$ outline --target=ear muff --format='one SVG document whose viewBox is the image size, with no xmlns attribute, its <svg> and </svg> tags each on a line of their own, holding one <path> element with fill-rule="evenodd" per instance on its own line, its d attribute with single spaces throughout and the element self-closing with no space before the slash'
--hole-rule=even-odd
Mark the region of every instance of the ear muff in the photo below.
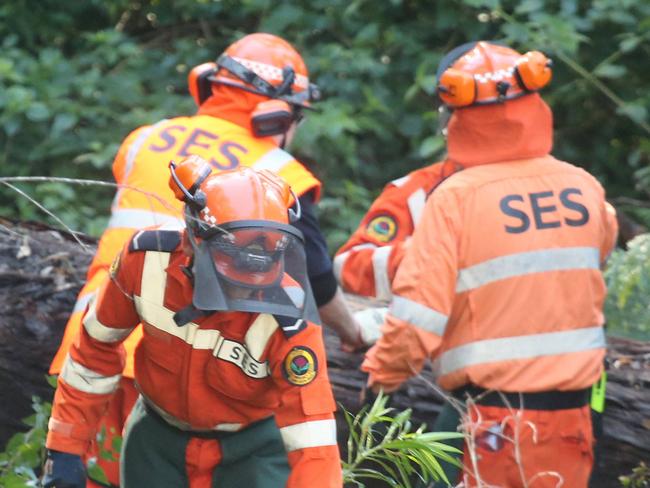
<svg viewBox="0 0 650 488">
<path fill-rule="evenodd" d="M 438 82 L 438 95 L 442 102 L 451 107 L 463 107 L 471 105 L 474 101 L 476 97 L 476 82 L 472 74 L 457 69 L 449 68 L 442 73 Z"/>
<path fill-rule="evenodd" d="M 276 99 L 271 99 L 259 103 L 251 115 L 251 124 L 254 135 L 258 137 L 264 137 L 285 134 L 289 129 L 295 119 L 293 111 L 287 102 Z"/>
<path fill-rule="evenodd" d="M 210 77 L 216 73 L 217 69 L 216 63 L 212 62 L 204 63 L 193 68 L 188 75 L 188 89 L 197 106 L 201 106 L 212 94 Z"/>
<path fill-rule="evenodd" d="M 515 73 L 518 81 L 523 88 L 528 91 L 536 91 L 541 89 L 549 83 L 552 77 L 552 61 L 539 51 L 526 52 L 516 63 L 515 68 Z"/>
</svg>

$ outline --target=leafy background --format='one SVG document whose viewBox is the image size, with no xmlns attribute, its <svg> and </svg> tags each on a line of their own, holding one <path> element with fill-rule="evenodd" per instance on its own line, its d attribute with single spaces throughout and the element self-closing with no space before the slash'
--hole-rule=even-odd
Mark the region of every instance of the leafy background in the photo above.
<svg viewBox="0 0 650 488">
<path fill-rule="evenodd" d="M 215 58 L 229 43 L 248 32 L 263 31 L 281 34 L 303 52 L 314 80 L 322 87 L 327 98 L 302 126 L 292 150 L 325 181 L 325 196 L 321 205 L 321 218 L 332 252 L 346 239 L 384 183 L 416 168 L 444 157 L 444 140 L 437 133 L 438 116 L 434 94 L 436 66 L 445 53 L 460 43 L 479 39 L 502 40 L 520 50 L 541 49 L 554 59 L 554 81 L 543 94 L 554 110 L 556 130 L 554 155 L 587 168 L 602 181 L 616 207 L 646 226 L 650 225 L 650 141 L 649 108 L 650 2 L 643 0 L 525 0 L 521 1 L 477 0 L 312 0 L 276 2 L 268 0 L 174 0 L 87 0 L 83 2 L 60 2 L 52 0 L 14 0 L 0 5 L 0 165 L 2 175 L 45 175 L 111 180 L 110 165 L 119 143 L 134 127 L 170 116 L 193 113 L 195 107 L 187 94 L 186 77 L 190 67 Z M 610 330 L 650 334 L 650 314 L 646 291 L 650 253 L 647 243 L 614 254 L 608 278 L 613 290 L 609 300 Z M 112 190 L 51 182 L 20 186 L 74 229 L 98 236 L 106 223 Z M 0 190 L 0 215 L 41 221 L 45 218 L 35 206 L 6 187 Z"/>
</svg>

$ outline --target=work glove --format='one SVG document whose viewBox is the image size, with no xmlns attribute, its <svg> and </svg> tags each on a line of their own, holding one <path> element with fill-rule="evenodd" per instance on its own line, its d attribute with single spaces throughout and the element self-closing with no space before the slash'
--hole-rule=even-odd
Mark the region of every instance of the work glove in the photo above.
<svg viewBox="0 0 650 488">
<path fill-rule="evenodd" d="M 46 462 L 43 469 L 44 473 L 42 481 L 43 488 L 85 488 L 86 484 L 86 473 L 84 463 L 79 455 L 71 454 L 53 450 L 48 450 Z"/>
<path fill-rule="evenodd" d="M 360 331 L 362 340 L 366 346 L 372 346 L 381 336 L 381 327 L 383 324 L 388 310 L 385 306 L 380 308 L 369 308 L 353 313 L 354 317 L 360 326 Z"/>
</svg>

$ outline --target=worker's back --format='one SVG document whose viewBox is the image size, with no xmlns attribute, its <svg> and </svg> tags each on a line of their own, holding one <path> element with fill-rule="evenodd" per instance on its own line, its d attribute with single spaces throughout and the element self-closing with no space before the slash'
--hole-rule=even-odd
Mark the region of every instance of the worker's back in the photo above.
<svg viewBox="0 0 650 488">
<path fill-rule="evenodd" d="M 420 264 L 435 280 L 425 281 L 424 293 L 437 310 L 450 311 L 440 352 L 434 364 L 441 386 L 453 389 L 469 383 L 485 388 L 509 391 L 575 390 L 591 386 L 600 375 L 604 350 L 602 305 L 606 291 L 599 267 L 611 247 L 612 234 L 602 188 L 592 175 L 574 166 L 547 156 L 538 158 L 471 167 L 449 178 L 431 196 L 422 218 L 442 218 L 450 233 L 455 234 L 455 249 L 448 249 L 443 258 L 436 252 L 430 262 Z M 445 303 L 453 294 L 442 292 L 438 278 L 446 274 L 444 281 L 456 291 L 453 303 Z M 430 236 L 419 236 L 420 245 Z"/>
</svg>

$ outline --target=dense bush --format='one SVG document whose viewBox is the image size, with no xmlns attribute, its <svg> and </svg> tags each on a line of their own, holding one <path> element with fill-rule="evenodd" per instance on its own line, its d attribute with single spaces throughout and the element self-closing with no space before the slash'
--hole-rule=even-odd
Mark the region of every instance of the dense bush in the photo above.
<svg viewBox="0 0 650 488">
<path fill-rule="evenodd" d="M 650 234 L 643 234 L 630 241 L 626 252 L 621 250 L 615 251 L 609 260 L 606 275 L 609 291 L 605 309 L 609 333 L 650 341 Z"/>
<path fill-rule="evenodd" d="M 650 129 L 648 122 L 650 64 L 641 62 L 650 52 L 650 3 L 639 0 L 548 1 L 450 0 L 436 1 L 305 0 L 279 3 L 268 0 L 181 0 L 174 2 L 124 0 L 73 2 L 46 0 L 17 0 L 0 5 L 0 161 L 3 175 L 56 175 L 110 179 L 110 163 L 120 140 L 137 125 L 194 110 L 186 91 L 185 76 L 191 66 L 213 58 L 230 42 L 248 31 L 276 32 L 291 40 L 305 55 L 313 75 L 327 96 L 319 114 L 313 114 L 302 128 L 294 150 L 326 180 L 323 220 L 332 249 L 337 247 L 355 225 L 372 197 L 387 181 L 444 155 L 444 140 L 436 134 L 437 116 L 433 94 L 435 69 L 443 54 L 459 43 L 480 38 L 505 40 L 521 50 L 541 48 L 556 60 L 554 82 L 545 95 L 554 108 L 557 130 L 555 154 L 589 168 L 605 183 L 612 195 L 642 198 L 649 184 Z M 73 227 L 97 235 L 102 229 L 110 200 L 109 190 L 71 188 L 58 183 L 22 186 Z M 1 214 L 36 219 L 37 208 L 5 188 L 0 196 Z"/>
</svg>

